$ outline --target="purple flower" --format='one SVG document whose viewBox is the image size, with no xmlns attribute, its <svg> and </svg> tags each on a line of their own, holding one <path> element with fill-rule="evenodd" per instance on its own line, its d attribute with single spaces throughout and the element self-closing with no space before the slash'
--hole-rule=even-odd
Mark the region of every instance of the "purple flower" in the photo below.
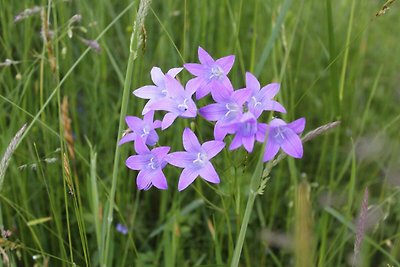
<svg viewBox="0 0 400 267">
<path fill-rule="evenodd" d="M 175 152 L 168 155 L 165 159 L 169 163 L 180 168 L 184 168 L 180 176 L 178 186 L 178 190 L 181 191 L 187 187 L 199 176 L 205 180 L 212 183 L 219 183 L 220 180 L 218 175 L 210 161 L 217 154 L 225 147 L 225 143 L 221 141 L 208 141 L 201 145 L 193 132 L 189 128 L 185 128 L 183 135 L 183 145 L 186 151 L 187 152 Z"/>
<path fill-rule="evenodd" d="M 280 84 L 276 83 L 272 83 L 267 85 L 260 89 L 260 84 L 254 75 L 249 72 L 246 72 L 246 88 L 252 91 L 252 94 L 248 103 L 248 109 L 258 118 L 264 110 L 276 111 L 286 113 L 285 108 L 281 104 L 276 101 L 271 99 L 279 92 Z"/>
<path fill-rule="evenodd" d="M 264 142 L 267 128 L 267 124 L 263 123 L 258 123 L 256 117 L 251 112 L 247 112 L 241 117 L 240 121 L 236 122 L 231 125 L 236 129 L 236 133 L 229 148 L 231 150 L 236 149 L 243 145 L 246 150 L 250 153 L 253 149 L 255 140 L 259 142 Z"/>
<path fill-rule="evenodd" d="M 161 128 L 161 121 L 157 120 L 153 122 L 154 110 L 145 114 L 143 120 L 137 117 L 133 116 L 126 116 L 125 120 L 127 124 L 132 131 L 121 138 L 119 145 L 135 140 L 137 137 L 142 139 L 145 144 L 152 146 L 157 143 L 159 138 L 155 130 L 157 128 Z"/>
<path fill-rule="evenodd" d="M 273 159 L 278 152 L 280 148 L 287 154 L 295 158 L 301 158 L 303 154 L 303 149 L 302 142 L 299 136 L 303 131 L 306 123 L 305 118 L 300 118 L 288 124 L 284 121 L 280 119 L 273 119 L 269 125 L 268 134 L 268 139 L 266 145 L 265 152 L 263 160 L 265 162 Z"/>
<path fill-rule="evenodd" d="M 132 92 L 134 95 L 140 98 L 149 99 L 143 110 L 143 114 L 147 113 L 150 110 L 149 107 L 154 101 L 164 98 L 168 96 L 168 91 L 166 87 L 165 79 L 165 75 L 159 67 L 153 67 L 151 71 L 151 79 L 155 85 L 149 85 L 141 87 Z M 183 69 L 181 68 L 173 68 L 166 73 L 173 78 Z"/>
<path fill-rule="evenodd" d="M 166 73 L 165 78 L 165 85 L 167 89 L 168 93 L 168 97 L 155 101 L 149 105 L 149 110 L 163 110 L 168 112 L 163 118 L 161 126 L 162 130 L 168 128 L 174 121 L 178 117 L 182 117 L 187 118 L 196 117 L 197 113 L 197 108 L 192 98 L 193 93 L 194 95 L 195 89 L 192 83 L 187 83 L 185 91 L 181 83 Z"/>
<path fill-rule="evenodd" d="M 137 185 L 140 190 L 146 190 L 150 189 L 153 185 L 159 189 L 167 189 L 168 187 L 165 175 L 163 174 L 162 169 L 166 166 L 167 162 L 166 163 L 165 158 L 169 151 L 171 147 L 159 147 L 155 148 L 150 151 L 140 138 L 135 141 L 135 150 L 138 155 L 134 155 L 129 157 L 126 161 L 126 166 L 131 169 L 140 171 L 137 177 Z"/>
<path fill-rule="evenodd" d="M 214 130 L 214 136 L 216 140 L 223 140 L 228 133 L 232 133 L 236 130 L 229 126 L 239 118 L 242 114 L 243 108 L 243 104 L 247 101 L 251 94 L 251 90 L 243 89 L 234 91 L 232 89 L 229 91 L 222 90 L 215 94 L 215 100 L 217 103 L 210 104 L 206 106 L 199 109 L 199 113 L 206 119 L 210 121 L 217 121 Z"/>
<path fill-rule="evenodd" d="M 124 225 L 120 223 L 118 223 L 116 227 L 116 230 L 122 234 L 125 235 L 128 233 L 128 229 L 127 226 Z"/>
<path fill-rule="evenodd" d="M 183 65 L 189 72 L 197 77 L 190 80 L 194 83 L 197 90 L 196 93 L 196 98 L 200 99 L 207 95 L 207 94 L 211 92 L 213 96 L 216 91 L 231 87 L 231 83 L 227 76 L 233 65 L 235 58 L 233 55 L 228 56 L 215 60 L 202 48 L 200 46 L 198 49 L 198 54 L 199 60 L 201 64 L 193 63 L 188 63 Z"/>
</svg>

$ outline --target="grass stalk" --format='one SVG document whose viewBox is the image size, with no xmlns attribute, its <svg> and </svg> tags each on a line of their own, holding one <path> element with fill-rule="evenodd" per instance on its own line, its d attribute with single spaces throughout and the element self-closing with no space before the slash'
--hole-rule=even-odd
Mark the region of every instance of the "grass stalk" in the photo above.
<svg viewBox="0 0 400 267">
<path fill-rule="evenodd" d="M 107 266 L 110 244 L 112 242 L 111 235 L 111 227 L 113 219 L 113 214 L 115 203 L 115 196 L 117 185 L 120 157 L 120 149 L 118 143 L 120 137 L 119 134 L 123 131 L 125 122 L 124 120 L 127 110 L 130 91 L 133 78 L 134 63 L 137 57 L 137 54 L 142 43 L 141 36 L 141 31 L 144 26 L 144 20 L 149 10 L 151 1 L 149 0 L 141 0 L 134 24 L 130 42 L 130 50 L 123 91 L 119 122 L 118 133 L 114 157 L 114 161 L 111 186 L 107 211 L 105 227 L 105 244 L 102 246 L 103 250 L 101 254 L 101 266 Z"/>
</svg>

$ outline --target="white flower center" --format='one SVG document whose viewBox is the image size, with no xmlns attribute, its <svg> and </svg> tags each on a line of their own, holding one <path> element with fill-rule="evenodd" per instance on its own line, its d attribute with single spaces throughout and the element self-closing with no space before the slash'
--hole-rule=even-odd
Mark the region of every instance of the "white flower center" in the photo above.
<svg viewBox="0 0 400 267">
<path fill-rule="evenodd" d="M 147 136 L 150 132 L 150 130 L 147 124 L 146 127 L 145 125 L 142 129 L 142 132 L 140 136 L 143 137 Z"/>
<path fill-rule="evenodd" d="M 152 169 L 153 170 L 155 170 L 160 167 L 159 166 L 157 159 L 156 159 L 153 157 L 151 157 L 149 164 L 148 162 L 148 167 Z"/>
<path fill-rule="evenodd" d="M 286 130 L 286 128 L 284 127 L 279 126 L 276 128 L 275 129 L 273 133 L 273 136 L 276 142 L 280 144 L 284 142 L 286 138 L 285 137 L 284 133 Z"/>
<path fill-rule="evenodd" d="M 209 78 L 210 79 L 220 79 L 224 76 L 224 72 L 219 66 L 215 66 L 211 68 L 211 72 Z"/>
<path fill-rule="evenodd" d="M 258 101 L 257 100 L 255 96 L 251 97 L 251 102 L 253 105 L 253 107 L 257 107 L 258 105 L 262 105 L 262 103 Z"/>
<path fill-rule="evenodd" d="M 233 103 L 227 103 L 225 106 L 228 111 L 226 112 L 225 117 L 228 117 L 233 115 L 234 116 L 239 110 L 239 106 L 237 104 Z"/>
<path fill-rule="evenodd" d="M 204 165 L 208 160 L 207 155 L 205 153 L 199 152 L 198 154 L 197 152 L 197 157 L 193 162 L 193 163 L 198 165 L 199 166 L 204 166 Z"/>
<path fill-rule="evenodd" d="M 184 112 L 188 109 L 188 105 L 187 104 L 188 100 L 186 97 L 183 102 L 184 103 L 179 104 L 178 107 L 179 110 Z"/>
</svg>

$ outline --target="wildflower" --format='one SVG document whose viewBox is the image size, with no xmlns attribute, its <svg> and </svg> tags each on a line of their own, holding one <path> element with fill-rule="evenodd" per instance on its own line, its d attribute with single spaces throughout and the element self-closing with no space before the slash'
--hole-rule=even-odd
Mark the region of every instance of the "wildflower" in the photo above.
<svg viewBox="0 0 400 267">
<path fill-rule="evenodd" d="M 138 155 L 134 155 L 129 157 L 126 161 L 126 166 L 131 169 L 140 171 L 137 177 L 137 185 L 140 190 L 146 190 L 150 189 L 153 185 L 159 189 L 167 189 L 168 187 L 165 175 L 163 174 L 162 170 L 166 165 L 167 163 L 164 158 L 168 153 L 171 147 L 159 147 L 155 148 L 150 151 L 148 147 L 144 143 L 140 138 L 135 141 L 135 150 Z"/>
<path fill-rule="evenodd" d="M 195 85 L 197 89 L 196 94 L 196 98 L 200 99 L 207 95 L 207 94 L 211 92 L 214 99 L 214 93 L 217 91 L 232 87 L 230 81 L 227 76 L 233 65 L 235 59 L 234 55 L 227 56 L 216 60 L 213 59 L 203 48 L 199 47 L 198 50 L 198 54 L 199 60 L 201 64 L 193 63 L 188 63 L 183 65 L 189 72 L 197 77 L 191 80 Z"/>
<path fill-rule="evenodd" d="M 305 127 L 305 118 L 301 118 L 288 124 L 284 121 L 280 119 L 273 119 L 269 125 L 269 129 L 268 138 L 265 150 L 264 159 L 263 157 L 264 162 L 268 161 L 273 159 L 278 152 L 281 147 L 285 153 L 295 158 L 301 158 L 303 154 L 303 148 L 301 139 L 298 135 L 302 133 Z"/>
<path fill-rule="evenodd" d="M 252 91 L 252 94 L 249 101 L 247 105 L 249 110 L 258 118 L 264 110 L 276 111 L 286 113 L 285 108 L 281 104 L 274 100 L 271 99 L 279 92 L 280 86 L 278 83 L 272 83 L 267 85 L 260 89 L 260 84 L 254 75 L 247 71 L 246 76 L 246 88 Z"/>
<path fill-rule="evenodd" d="M 159 138 L 155 130 L 156 129 L 161 127 L 161 121 L 157 120 L 153 122 L 154 110 L 145 114 L 143 120 L 137 117 L 133 116 L 127 116 L 125 119 L 127 124 L 132 131 L 121 138 L 119 145 L 123 144 L 127 142 L 134 141 L 137 137 L 142 139 L 144 143 L 148 145 L 153 146 L 157 143 Z"/>
<path fill-rule="evenodd" d="M 183 145 L 186 151 L 187 152 L 175 152 L 168 155 L 165 159 L 169 163 L 180 168 L 184 168 L 180 176 L 178 186 L 178 190 L 181 191 L 187 187 L 199 176 L 205 180 L 212 183 L 219 183 L 220 180 L 218 175 L 210 161 L 217 154 L 225 147 L 225 143 L 221 141 L 210 141 L 206 142 L 201 145 L 193 132 L 189 128 L 185 128 L 183 135 Z"/>
<path fill-rule="evenodd" d="M 124 225 L 120 223 L 118 223 L 116 227 L 116 230 L 122 234 L 125 235 L 128 233 L 128 229 L 127 226 Z"/>
<path fill-rule="evenodd" d="M 215 94 L 215 99 L 216 103 L 210 104 L 206 106 L 199 109 L 199 113 L 206 119 L 210 121 L 217 121 L 217 122 L 214 128 L 214 136 L 216 140 L 223 140 L 228 133 L 234 133 L 235 130 L 228 126 L 238 119 L 242 114 L 243 108 L 243 104 L 247 101 L 251 94 L 251 90 L 244 89 L 233 91 L 233 88 L 231 92 L 224 90 L 222 90 Z"/>
<path fill-rule="evenodd" d="M 234 123 L 233 126 L 236 130 L 236 134 L 229 148 L 231 150 L 238 149 L 242 144 L 246 150 L 250 153 L 253 149 L 255 140 L 256 140 L 262 143 L 265 139 L 267 124 L 263 123 L 258 123 L 256 117 L 250 112 L 246 112 L 239 121 Z"/>
<path fill-rule="evenodd" d="M 14 17 L 14 23 L 16 23 L 24 19 L 34 15 L 40 12 L 44 8 L 39 6 L 34 6 L 34 7 L 23 10 L 23 11 Z"/>
<path fill-rule="evenodd" d="M 159 67 L 153 67 L 151 71 L 151 79 L 155 85 L 150 85 L 144 86 L 133 91 L 133 94 L 138 97 L 144 99 L 149 99 L 148 103 L 145 106 L 143 110 L 143 114 L 147 113 L 150 110 L 149 107 L 154 101 L 167 97 L 168 93 L 165 82 L 165 75 Z M 166 73 L 173 78 L 183 69 L 181 68 L 173 68 Z"/>
<path fill-rule="evenodd" d="M 162 130 L 167 128 L 174 122 L 177 117 L 181 117 L 188 118 L 196 117 L 197 113 L 197 108 L 192 98 L 193 93 L 194 95 L 195 89 L 190 82 L 188 83 L 185 90 L 178 80 L 167 74 L 165 76 L 165 88 L 167 88 L 168 93 L 168 97 L 155 101 L 148 106 L 150 110 L 163 110 L 168 112 L 163 118 L 161 126 Z M 143 110 L 143 114 L 146 112 Z"/>
<path fill-rule="evenodd" d="M 99 43 L 98 44 L 97 40 L 91 40 L 83 38 L 80 37 L 79 40 L 87 46 L 93 50 L 97 53 L 101 53 L 101 47 Z"/>
</svg>

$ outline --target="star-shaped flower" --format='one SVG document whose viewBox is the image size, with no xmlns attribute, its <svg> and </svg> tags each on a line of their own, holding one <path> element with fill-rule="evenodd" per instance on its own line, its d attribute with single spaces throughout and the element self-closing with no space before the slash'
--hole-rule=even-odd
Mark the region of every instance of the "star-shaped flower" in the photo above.
<svg viewBox="0 0 400 267">
<path fill-rule="evenodd" d="M 153 146 L 157 143 L 159 138 L 155 130 L 156 129 L 161 127 L 161 121 L 157 120 L 153 122 L 154 111 L 150 111 L 144 115 L 143 120 L 137 117 L 133 116 L 126 116 L 125 120 L 127 124 L 132 132 L 129 133 L 123 136 L 119 142 L 119 145 L 123 144 L 127 142 L 134 141 L 137 137 L 142 139 L 147 145 Z"/>
<path fill-rule="evenodd" d="M 131 169 L 140 171 L 137 177 L 137 186 L 139 190 L 146 190 L 150 189 L 153 185 L 159 189 L 163 189 L 164 190 L 168 188 L 166 178 L 162 170 L 166 165 L 165 157 L 166 157 L 170 149 L 171 148 L 166 146 L 160 147 L 156 147 L 150 151 L 140 138 L 135 141 L 135 150 L 138 155 L 134 155 L 129 157 L 126 161 L 126 166 Z"/>
<path fill-rule="evenodd" d="M 246 88 L 252 91 L 252 94 L 248 102 L 248 109 L 258 118 L 264 110 L 277 111 L 277 112 L 286 113 L 285 108 L 281 104 L 274 100 L 272 100 L 274 96 L 278 93 L 280 88 L 280 84 L 276 83 L 272 83 L 267 85 L 260 89 L 260 83 L 254 75 L 247 71 L 246 76 Z"/>
<path fill-rule="evenodd" d="M 198 49 L 198 54 L 199 60 L 201 64 L 193 63 L 188 63 L 183 65 L 189 72 L 197 77 L 192 79 L 192 80 L 196 87 L 196 98 L 200 99 L 210 93 L 214 96 L 215 91 L 222 90 L 231 87 L 231 83 L 227 76 L 233 65 L 235 58 L 233 55 L 231 55 L 215 60 L 202 48 L 200 46 Z"/>
<path fill-rule="evenodd" d="M 267 124 L 263 123 L 258 123 L 256 117 L 250 112 L 246 112 L 239 121 L 235 122 L 232 126 L 236 129 L 235 137 L 233 139 L 229 149 L 232 150 L 236 149 L 243 145 L 246 150 L 251 153 L 254 147 L 255 139 L 259 142 L 264 142 L 267 128 Z"/>
<path fill-rule="evenodd" d="M 151 71 L 151 79 L 155 85 L 147 85 L 139 88 L 132 92 L 134 95 L 140 98 L 149 99 L 149 100 L 143 109 L 143 114 L 147 113 L 150 110 L 149 107 L 154 101 L 164 98 L 168 96 L 168 91 L 166 87 L 165 79 L 165 75 L 167 74 L 173 78 L 183 69 L 181 68 L 173 68 L 169 70 L 166 74 L 163 73 L 161 69 L 157 67 L 153 67 Z"/>
<path fill-rule="evenodd" d="M 199 113 L 206 119 L 210 121 L 217 121 L 217 122 L 214 128 L 214 136 L 216 140 L 223 140 L 228 133 L 232 133 L 236 130 L 229 126 L 239 118 L 242 114 L 243 108 L 243 104 L 247 101 L 251 94 L 251 90 L 244 89 L 233 91 L 233 88 L 228 91 L 222 90 L 215 94 L 215 99 L 216 103 L 210 104 L 206 106 L 199 109 Z"/>
<path fill-rule="evenodd" d="M 219 183 L 220 180 L 218 175 L 210 161 L 215 156 L 225 147 L 225 143 L 221 141 L 210 141 L 206 142 L 201 145 L 193 132 L 189 128 L 185 128 L 183 135 L 183 145 L 186 151 L 184 152 L 175 152 L 170 154 L 166 157 L 166 161 L 171 164 L 180 168 L 184 168 L 180 176 L 178 186 L 178 190 L 181 191 L 187 187 L 199 176 L 205 180 L 212 183 Z"/>
<path fill-rule="evenodd" d="M 186 91 L 178 81 L 169 75 L 167 73 L 165 76 L 165 84 L 168 91 L 168 97 L 153 102 L 149 107 L 150 110 L 158 110 L 169 111 L 163 118 L 161 126 L 162 130 L 168 128 L 174 121 L 178 117 L 191 118 L 196 117 L 197 113 L 197 108 L 192 98 L 193 93 L 194 95 L 195 89 L 190 82 L 186 84 Z"/>
<path fill-rule="evenodd" d="M 302 142 L 299 136 L 303 131 L 306 123 L 305 118 L 300 118 L 288 124 L 284 121 L 280 119 L 273 119 L 268 127 L 268 139 L 266 145 L 263 161 L 265 162 L 273 159 L 278 152 L 280 148 L 287 154 L 295 158 L 301 158 L 303 154 L 303 149 Z"/>
</svg>

